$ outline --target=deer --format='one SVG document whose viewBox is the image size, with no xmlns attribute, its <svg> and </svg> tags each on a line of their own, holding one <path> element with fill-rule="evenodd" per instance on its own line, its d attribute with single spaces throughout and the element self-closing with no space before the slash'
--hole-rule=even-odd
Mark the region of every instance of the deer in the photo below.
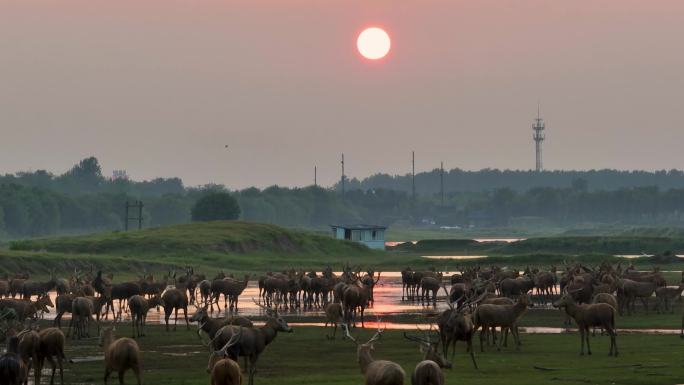
<svg viewBox="0 0 684 385">
<path fill-rule="evenodd" d="M 470 305 L 475 305 L 483 299 L 479 299 L 465 302 L 463 306 L 458 308 L 453 305 L 459 301 L 450 302 L 446 301 L 449 308 L 438 315 L 437 321 L 440 338 L 443 350 L 443 356 L 447 358 L 448 354 L 449 346 L 452 345 L 452 360 L 455 354 L 456 341 L 465 341 L 467 345 L 467 349 L 469 353 L 475 369 L 479 369 L 475 359 L 472 344 L 472 339 L 476 329 L 475 328 L 470 310 Z"/>
<path fill-rule="evenodd" d="M 656 298 L 656 308 L 659 314 L 661 311 L 661 306 L 663 307 L 665 312 L 670 308 L 672 315 L 674 312 L 674 304 L 673 302 L 681 297 L 682 291 L 684 291 L 684 282 L 677 287 L 660 287 L 655 290 Z"/>
<path fill-rule="evenodd" d="M 175 311 L 174 332 L 176 329 L 178 317 L 178 310 L 181 309 L 183 310 L 186 323 L 186 329 L 189 330 L 188 315 L 187 317 L 188 299 L 185 288 L 180 289 L 176 287 L 170 287 L 165 290 L 161 297 L 161 303 L 164 309 L 164 316 L 167 333 L 169 330 L 169 320 L 171 313 Z"/>
<path fill-rule="evenodd" d="M 188 321 L 198 323 L 198 336 L 202 330 L 208 335 L 210 339 L 213 339 L 217 332 L 223 327 L 227 325 L 234 325 L 247 327 L 251 328 L 253 325 L 252 321 L 244 317 L 238 316 L 222 318 L 214 318 L 210 317 L 207 311 L 208 304 L 201 308 L 197 308 L 195 312 Z"/>
<path fill-rule="evenodd" d="M 22 359 L 26 369 L 27 377 L 25 381 L 27 382 L 28 378 L 28 374 L 33 366 L 34 372 L 34 384 L 40 384 L 40 371 L 38 368 L 38 355 L 40 344 L 40 337 L 38 333 L 34 328 L 32 324 L 29 328 L 23 330 L 16 335 L 18 339 L 18 353 Z"/>
<path fill-rule="evenodd" d="M 158 293 L 148 300 L 141 295 L 133 295 L 128 300 L 129 312 L 130 310 L 132 325 L 132 338 L 138 338 L 145 335 L 144 330 L 148 311 L 153 307 L 158 308 L 162 301 L 160 293 Z"/>
<path fill-rule="evenodd" d="M 7 352 L 0 356 L 0 383 L 10 385 L 20 385 L 27 381 L 28 374 L 28 370 L 19 353 L 19 347 L 18 349 L 19 339 L 15 336 L 9 337 Z"/>
<path fill-rule="evenodd" d="M 526 277 L 519 277 L 517 278 L 506 278 L 501 281 L 499 285 L 502 296 L 509 297 L 516 297 L 522 294 L 526 294 L 533 289 L 535 285 L 533 279 Z"/>
<path fill-rule="evenodd" d="M 421 300 L 424 304 L 425 302 L 430 303 L 430 293 L 432 293 L 432 300 L 433 306 L 436 306 L 436 301 L 437 293 L 442 286 L 441 280 L 442 276 L 440 272 L 437 277 L 433 277 L 427 276 L 422 278 L 420 282 L 421 294 Z"/>
<path fill-rule="evenodd" d="M 364 326 L 364 316 L 365 310 L 368 305 L 369 292 L 370 288 L 365 285 L 360 286 L 355 283 L 348 284 L 343 293 L 342 303 L 344 307 L 344 322 L 347 324 L 351 324 L 354 328 L 356 325 L 356 316 L 357 312 L 360 313 L 362 329 Z"/>
<path fill-rule="evenodd" d="M 613 355 L 617 358 L 618 350 L 616 340 L 615 318 L 617 310 L 612 306 L 605 303 L 587 304 L 577 304 L 570 293 L 564 295 L 561 299 L 553 303 L 553 306 L 557 308 L 565 308 L 566 313 L 575 320 L 580 331 L 581 343 L 580 355 L 584 355 L 584 345 L 586 339 L 587 351 L 588 355 L 592 355 L 589 342 L 589 327 L 596 326 L 600 326 L 610 335 L 611 341 L 609 356 Z"/>
<path fill-rule="evenodd" d="M 647 314 L 649 310 L 648 305 L 648 301 L 658 287 L 656 283 L 650 281 L 640 282 L 628 279 L 621 279 L 619 282 L 618 291 L 618 295 L 621 300 L 621 304 L 627 307 L 628 314 L 631 314 L 635 309 L 636 298 L 640 298 Z"/>
<path fill-rule="evenodd" d="M 331 302 L 324 306 L 325 317 L 325 327 L 327 328 L 329 323 L 332 329 L 333 327 L 333 332 L 332 336 L 326 334 L 326 338 L 331 339 L 335 339 L 337 328 L 339 323 L 343 322 L 343 308 L 341 303 Z"/>
<path fill-rule="evenodd" d="M 244 280 L 242 281 L 230 278 L 224 278 L 220 280 L 215 280 L 211 285 L 211 289 L 213 296 L 212 302 L 215 301 L 219 311 L 220 311 L 219 298 L 222 293 L 224 296 L 224 308 L 237 311 L 238 303 L 238 298 L 247 286 L 249 281 L 249 275 L 245 275 Z M 213 311 L 213 304 L 212 309 Z"/>
<path fill-rule="evenodd" d="M 374 304 L 374 287 L 376 286 L 380 279 L 381 272 L 378 272 L 377 277 L 378 278 L 374 278 L 375 274 L 374 270 L 369 269 L 363 277 L 361 278 L 361 282 L 365 285 L 369 287 L 369 302 Z"/>
<path fill-rule="evenodd" d="M 374 343 L 380 339 L 384 331 L 379 328 L 375 334 L 365 343 L 359 343 L 350 333 L 347 324 L 343 322 L 342 326 L 345 331 L 345 337 L 357 345 L 357 357 L 361 372 L 364 376 L 365 380 L 365 385 L 403 385 L 406 374 L 400 365 L 394 362 L 386 360 L 375 360 L 371 355 L 371 351 L 374 350 Z"/>
<path fill-rule="evenodd" d="M 49 296 L 43 296 L 35 301 L 9 298 L 0 299 L 0 310 L 7 308 L 11 308 L 16 312 L 18 321 L 21 322 L 28 318 L 36 318 L 38 311 L 45 313 L 49 312 L 49 307 L 55 307 Z"/>
<path fill-rule="evenodd" d="M 439 353 L 438 348 L 438 343 L 434 343 L 430 341 L 430 335 L 432 328 L 426 334 L 427 339 L 411 336 L 404 332 L 404 338 L 414 342 L 418 342 L 424 355 L 423 360 L 417 364 L 411 377 L 411 381 L 412 385 L 444 385 L 444 379 L 443 368 L 450 369 L 452 365 L 448 362 L 444 356 Z"/>
<path fill-rule="evenodd" d="M 103 349 L 105 357 L 105 363 L 104 384 L 106 385 L 109 377 L 112 371 L 118 371 L 119 383 L 124 385 L 124 380 L 125 372 L 129 369 L 133 370 L 138 384 L 141 385 L 141 375 L 142 367 L 141 353 L 137 343 L 132 339 L 124 337 L 116 339 L 114 335 L 115 329 L 113 326 L 103 327 L 100 339 L 100 345 Z"/>
<path fill-rule="evenodd" d="M 51 272 L 51 279 L 43 282 L 27 280 L 23 282 L 21 289 L 21 294 L 23 299 L 31 299 L 32 296 L 36 295 L 39 297 L 46 296 L 49 291 L 56 287 L 57 281 L 54 275 L 54 269 Z"/>
<path fill-rule="evenodd" d="M 212 342 L 212 347 L 216 350 L 225 345 L 231 338 L 234 334 L 241 333 L 241 337 L 228 352 L 231 359 L 237 361 L 238 356 L 245 356 L 248 360 L 244 371 L 248 374 L 248 384 L 253 385 L 256 372 L 256 365 L 259 358 L 267 346 L 273 342 L 277 336 L 278 332 L 284 332 L 291 333 L 294 331 L 279 314 L 277 310 L 278 305 L 276 302 L 275 307 L 265 306 L 252 299 L 254 303 L 266 312 L 267 319 L 265 325 L 258 328 L 246 328 L 234 325 L 227 325 L 220 329 L 216 334 Z"/>
<path fill-rule="evenodd" d="M 242 376 L 239 364 L 228 356 L 228 350 L 240 340 L 242 333 L 242 329 L 241 327 L 237 333 L 233 334 L 228 342 L 219 350 L 213 352 L 210 356 L 207 372 L 209 372 L 211 377 L 211 385 L 242 385 Z"/>
<path fill-rule="evenodd" d="M 509 329 L 514 338 L 516 346 L 516 350 L 519 350 L 521 345 L 517 326 L 518 321 L 526 312 L 531 303 L 527 294 L 522 294 L 518 299 L 514 305 L 503 305 L 483 304 L 477 307 L 474 312 L 473 319 L 475 330 L 482 327 L 480 334 L 480 341 L 481 353 L 484 349 L 483 344 L 487 328 L 501 327 L 502 333 L 505 329 Z M 499 339 L 497 350 L 500 351 L 502 342 L 504 338 Z"/>
<path fill-rule="evenodd" d="M 533 278 L 534 285 L 536 289 L 536 294 L 546 299 L 552 298 L 557 280 L 556 271 L 555 267 L 550 271 L 544 271 L 536 273 Z"/>
<path fill-rule="evenodd" d="M 10 282 L 6 279 L 0 279 L 0 298 L 6 297 L 9 296 L 10 290 Z"/>
<path fill-rule="evenodd" d="M 93 302 L 89 299 L 85 297 L 76 297 L 72 302 L 72 318 L 70 322 L 70 330 L 73 325 L 75 330 L 72 336 L 74 338 L 90 337 L 89 329 L 89 325 L 93 318 L 94 309 Z"/>
<path fill-rule="evenodd" d="M 54 385 L 54 379 L 57 367 L 59 367 L 60 375 L 60 384 L 64 385 L 63 370 L 63 362 L 65 358 L 64 348 L 65 346 L 65 338 L 64 333 L 59 328 L 51 327 L 39 331 L 40 343 L 38 353 L 38 365 L 36 369 L 40 372 L 44 365 L 45 359 L 51 364 L 51 376 L 50 385 Z"/>
<path fill-rule="evenodd" d="M 205 279 L 205 280 L 200 281 L 198 285 L 201 298 L 201 303 L 204 304 L 208 304 L 210 300 L 211 296 L 211 281 Z"/>
<path fill-rule="evenodd" d="M 498 297 L 492 293 L 487 293 L 484 300 L 482 300 L 481 304 L 506 305 L 514 305 L 515 301 L 508 297 Z M 496 330 L 495 326 L 490 328 L 486 328 L 489 330 L 484 330 L 486 334 L 486 339 L 488 347 L 490 345 L 489 336 L 490 331 L 493 338 L 493 343 L 496 344 Z M 503 346 L 507 348 L 507 342 L 508 330 L 506 329 L 504 336 Z"/>
<path fill-rule="evenodd" d="M 592 303 L 603 303 L 607 304 L 611 306 L 616 310 L 618 310 L 618 303 L 616 298 L 612 294 L 606 293 L 598 293 L 594 297 L 593 296 Z M 596 330 L 595 326 L 592 331 L 592 335 L 595 335 L 595 328 Z M 603 335 L 603 329 L 600 334 Z"/>
</svg>

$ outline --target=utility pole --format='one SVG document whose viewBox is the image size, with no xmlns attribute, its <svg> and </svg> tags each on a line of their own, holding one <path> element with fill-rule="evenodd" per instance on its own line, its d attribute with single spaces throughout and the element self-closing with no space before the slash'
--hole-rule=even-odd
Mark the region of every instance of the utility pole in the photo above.
<svg viewBox="0 0 684 385">
<path fill-rule="evenodd" d="M 129 221 L 133 220 L 137 220 L 138 224 L 138 230 L 142 230 L 142 216 L 143 202 L 137 199 L 134 203 L 130 203 L 126 200 L 125 207 L 125 231 L 129 231 Z M 137 216 L 131 216 L 131 210 L 129 210 L 133 208 L 137 208 Z"/>
<path fill-rule="evenodd" d="M 415 151 L 412 151 L 412 197 L 415 202 L 416 195 L 415 184 Z"/>
<path fill-rule="evenodd" d="M 444 206 L 444 171 L 443 162 L 441 162 L 440 169 L 440 185 L 441 201 L 441 205 Z"/>
<path fill-rule="evenodd" d="M 314 166 L 314 186 L 317 187 L 317 166 Z"/>
<path fill-rule="evenodd" d="M 342 171 L 341 179 L 341 183 L 342 197 L 344 200 L 345 192 L 345 166 L 344 153 L 342 153 L 341 158 L 341 173 Z"/>
</svg>

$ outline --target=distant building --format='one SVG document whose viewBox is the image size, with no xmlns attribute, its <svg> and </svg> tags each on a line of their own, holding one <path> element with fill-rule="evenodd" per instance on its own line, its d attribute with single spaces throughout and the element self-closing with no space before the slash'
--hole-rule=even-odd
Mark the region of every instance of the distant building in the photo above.
<svg viewBox="0 0 684 385">
<path fill-rule="evenodd" d="M 331 225 L 333 236 L 335 239 L 349 240 L 364 244 L 370 248 L 385 250 L 385 231 L 387 227 L 383 226 L 359 224 L 357 225 Z"/>
<path fill-rule="evenodd" d="M 126 172 L 126 170 L 113 170 L 112 180 L 114 181 L 117 180 L 128 180 L 129 178 Z"/>
</svg>

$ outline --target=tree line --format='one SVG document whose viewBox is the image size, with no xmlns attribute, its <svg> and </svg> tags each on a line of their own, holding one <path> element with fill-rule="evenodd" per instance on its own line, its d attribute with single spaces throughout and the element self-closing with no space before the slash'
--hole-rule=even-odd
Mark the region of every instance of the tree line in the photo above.
<svg viewBox="0 0 684 385">
<path fill-rule="evenodd" d="M 468 171 L 457 168 L 443 171 L 444 192 L 480 192 L 506 188 L 522 192 L 534 187 L 541 187 L 564 188 L 570 187 L 579 180 L 586 184 L 587 188 L 592 191 L 607 190 L 616 190 L 635 187 L 644 187 L 655 186 L 662 190 L 684 188 L 684 172 L 679 170 L 641 171 L 629 171 L 609 169 L 582 171 L 568 171 L 562 170 L 548 171 L 484 169 L 477 171 Z M 353 178 L 345 180 L 346 188 L 366 190 L 379 189 L 385 189 L 408 192 L 412 192 L 413 179 L 411 174 L 399 175 L 392 175 L 379 173 L 362 179 Z M 441 189 L 440 177 L 441 173 L 439 167 L 429 171 L 416 173 L 415 178 L 416 193 L 422 195 L 428 195 L 440 193 Z M 341 187 L 339 181 L 335 186 L 338 191 Z"/>
<path fill-rule="evenodd" d="M 316 187 L 288 188 L 274 186 L 263 189 L 252 188 L 230 191 L 220 185 L 186 187 L 179 178 L 159 179 L 148 181 L 112 180 L 103 176 L 97 158 L 86 158 L 62 175 L 54 175 L 44 171 L 28 172 L 0 176 L 0 237 L 13 238 L 124 229 L 124 206 L 127 201 L 142 200 L 144 204 L 143 215 L 144 226 L 158 226 L 189 222 L 193 217 L 193 208 L 199 199 L 217 191 L 228 192 L 239 204 L 230 211 L 239 214 L 241 220 L 263 222 L 293 227 L 322 228 L 334 223 L 410 224 L 429 224 L 449 226 L 530 226 L 554 224 L 559 226 L 594 223 L 616 223 L 632 225 L 675 225 L 684 224 L 684 188 L 664 188 L 656 185 L 592 189 L 590 180 L 578 177 L 571 180 L 568 186 L 515 188 L 507 187 L 478 191 L 446 191 L 443 202 L 439 191 L 423 192 L 413 197 L 409 190 L 382 187 L 364 188 L 349 183 L 344 196 L 335 187 L 327 188 Z M 204 216 L 210 219 L 215 206 L 209 205 Z"/>
</svg>

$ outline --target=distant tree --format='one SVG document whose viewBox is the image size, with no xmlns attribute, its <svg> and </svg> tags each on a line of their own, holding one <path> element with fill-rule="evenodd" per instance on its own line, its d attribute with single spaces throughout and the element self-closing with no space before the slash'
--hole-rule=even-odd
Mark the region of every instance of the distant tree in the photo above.
<svg viewBox="0 0 684 385">
<path fill-rule="evenodd" d="M 191 210 L 192 220 L 195 221 L 228 220 L 234 220 L 239 218 L 241 210 L 236 199 L 227 192 L 216 191 L 212 191 L 199 198 Z"/>
<path fill-rule="evenodd" d="M 575 178 L 574 180 L 573 178 L 571 185 L 574 190 L 581 192 L 586 192 L 588 189 L 588 182 L 586 179 L 582 178 Z"/>
<path fill-rule="evenodd" d="M 104 181 L 104 180 L 99 162 L 96 157 L 89 157 L 82 160 L 59 178 L 61 182 L 63 190 L 70 193 L 85 192 L 96 192 Z"/>
<path fill-rule="evenodd" d="M 151 218 L 151 224 L 154 226 L 168 225 L 188 222 L 190 218 L 190 208 L 187 200 L 182 195 L 172 194 L 167 194 L 159 198 L 151 200 L 147 205 Z"/>
</svg>

